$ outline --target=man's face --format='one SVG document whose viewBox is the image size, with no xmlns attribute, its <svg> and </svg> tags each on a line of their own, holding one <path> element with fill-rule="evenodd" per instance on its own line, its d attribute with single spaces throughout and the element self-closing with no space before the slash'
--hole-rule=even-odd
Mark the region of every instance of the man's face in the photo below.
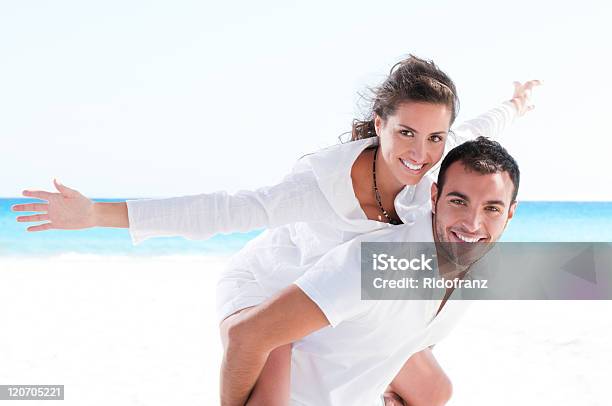
<svg viewBox="0 0 612 406">
<path fill-rule="evenodd" d="M 442 191 L 438 190 L 437 185 L 432 185 L 432 200 L 434 228 L 434 239 L 454 263 L 461 265 L 469 265 L 482 257 L 501 236 L 509 219 L 513 216 L 516 205 L 512 200 L 514 185 L 508 173 L 504 172 L 489 174 L 483 174 L 467 169 L 462 162 L 458 161 L 450 165 L 447 170 Z"/>
</svg>

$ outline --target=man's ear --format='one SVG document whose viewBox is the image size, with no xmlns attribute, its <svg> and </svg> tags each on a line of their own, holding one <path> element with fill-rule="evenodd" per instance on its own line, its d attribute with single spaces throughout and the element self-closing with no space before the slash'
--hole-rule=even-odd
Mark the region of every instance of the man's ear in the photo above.
<svg viewBox="0 0 612 406">
<path fill-rule="evenodd" d="M 508 220 L 510 220 L 513 216 L 516 208 L 518 204 L 517 200 L 516 202 L 515 200 L 510 206 L 508 213 Z"/>
<path fill-rule="evenodd" d="M 432 213 L 436 214 L 435 213 L 436 208 L 436 204 L 438 197 L 438 190 L 437 183 L 433 182 L 431 188 L 431 197 Z"/>
</svg>

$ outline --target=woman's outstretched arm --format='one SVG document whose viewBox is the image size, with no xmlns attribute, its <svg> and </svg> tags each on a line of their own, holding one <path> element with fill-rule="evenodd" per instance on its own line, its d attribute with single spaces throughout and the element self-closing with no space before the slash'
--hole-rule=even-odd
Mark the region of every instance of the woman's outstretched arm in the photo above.
<svg viewBox="0 0 612 406">
<path fill-rule="evenodd" d="M 94 202 L 75 190 L 54 181 L 57 193 L 42 191 L 23 191 L 24 196 L 46 200 L 46 202 L 14 205 L 12 209 L 17 212 L 38 212 L 38 214 L 17 217 L 18 222 L 47 222 L 27 227 L 27 231 L 41 231 L 55 229 L 75 230 L 96 227 L 110 227 L 129 228 L 133 242 L 138 243 L 147 238 L 159 236 L 182 236 L 189 239 L 205 239 L 219 233 L 241 232 L 303 221 L 325 221 L 333 211 L 318 185 L 317 180 L 312 172 L 306 171 L 288 174 L 279 184 L 250 191 L 243 190 L 233 194 L 219 192 L 168 198 L 131 200 L 116 203 Z"/>
<path fill-rule="evenodd" d="M 461 144 L 481 136 L 493 139 L 499 140 L 505 132 L 513 123 L 515 118 L 523 116 L 528 112 L 534 109 L 531 98 L 531 94 L 534 88 L 542 84 L 541 80 L 532 80 L 522 83 L 518 82 L 514 82 L 514 91 L 511 97 L 498 106 L 472 119 L 463 122 L 453 128 L 453 135 L 448 137 L 445 147 L 444 157 L 452 149 Z M 437 177 L 441 162 L 440 160 L 429 172 L 434 178 Z"/>
<path fill-rule="evenodd" d="M 264 228 L 271 228 L 297 222 L 324 221 L 328 219 L 333 210 L 319 187 L 318 181 L 311 171 L 288 174 L 279 184 L 254 190 L 242 190 L 232 194 L 223 191 L 170 198 L 131 200 L 127 201 L 130 229 L 133 242 L 137 243 L 151 237 L 178 235 L 190 239 L 205 239 L 219 233 L 244 232 Z"/>
<path fill-rule="evenodd" d="M 522 83 L 518 82 L 514 82 L 514 91 L 512 97 L 499 106 L 490 110 L 479 116 L 461 123 L 454 129 L 455 139 L 449 138 L 447 145 L 447 151 L 460 144 L 480 136 L 492 138 L 499 138 L 512 123 L 516 117 L 520 117 L 534 109 L 531 99 L 531 94 L 534 88 L 542 84 L 541 80 L 532 80 Z"/>
</svg>

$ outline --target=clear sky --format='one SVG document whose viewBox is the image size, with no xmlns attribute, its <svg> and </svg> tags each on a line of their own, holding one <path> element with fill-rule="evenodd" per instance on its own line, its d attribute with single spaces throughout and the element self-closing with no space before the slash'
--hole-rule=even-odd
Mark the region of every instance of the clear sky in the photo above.
<svg viewBox="0 0 612 406">
<path fill-rule="evenodd" d="M 91 197 L 167 196 L 264 186 L 280 180 L 299 156 L 336 142 L 338 136 L 348 130 L 357 110 L 357 93 L 379 82 L 396 61 L 409 52 L 433 60 L 456 80 L 462 108 L 458 123 L 486 110 L 511 96 L 513 80 L 543 79 L 545 84 L 536 95 L 536 110 L 516 124 L 504 142 L 522 168 L 521 200 L 612 200 L 609 165 L 611 141 L 608 126 L 610 105 L 612 61 L 610 44 L 612 7 L 602 1 L 548 2 L 432 1 L 428 2 L 316 1 L 156 1 L 110 0 L 102 2 L 34 1 L 0 2 L 0 132 L 1 146 L 0 196 L 18 196 L 23 188 L 51 189 L 53 176 Z"/>
</svg>

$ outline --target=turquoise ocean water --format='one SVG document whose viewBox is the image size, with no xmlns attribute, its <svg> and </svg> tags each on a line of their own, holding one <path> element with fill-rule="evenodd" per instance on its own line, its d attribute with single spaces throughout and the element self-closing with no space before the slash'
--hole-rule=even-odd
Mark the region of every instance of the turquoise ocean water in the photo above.
<svg viewBox="0 0 612 406">
<path fill-rule="evenodd" d="M 15 204 L 36 201 L 31 199 L 0 199 L 0 257 L 7 256 L 29 257 L 50 256 L 68 253 L 110 255 L 148 256 L 157 255 L 230 255 L 238 250 L 248 241 L 258 235 L 261 231 L 218 235 L 210 239 L 201 241 L 190 241 L 179 237 L 153 238 L 134 247 L 126 229 L 94 229 L 79 231 L 52 230 L 43 232 L 31 233 L 25 231 L 26 227 L 34 223 L 17 223 L 15 219 L 18 214 L 11 212 L 10 207 Z M 520 202 L 515 215 L 503 237 L 503 241 L 553 241 L 612 242 L 612 202 Z M 126 199 L 98 199 L 95 201 L 114 201 Z"/>
</svg>

